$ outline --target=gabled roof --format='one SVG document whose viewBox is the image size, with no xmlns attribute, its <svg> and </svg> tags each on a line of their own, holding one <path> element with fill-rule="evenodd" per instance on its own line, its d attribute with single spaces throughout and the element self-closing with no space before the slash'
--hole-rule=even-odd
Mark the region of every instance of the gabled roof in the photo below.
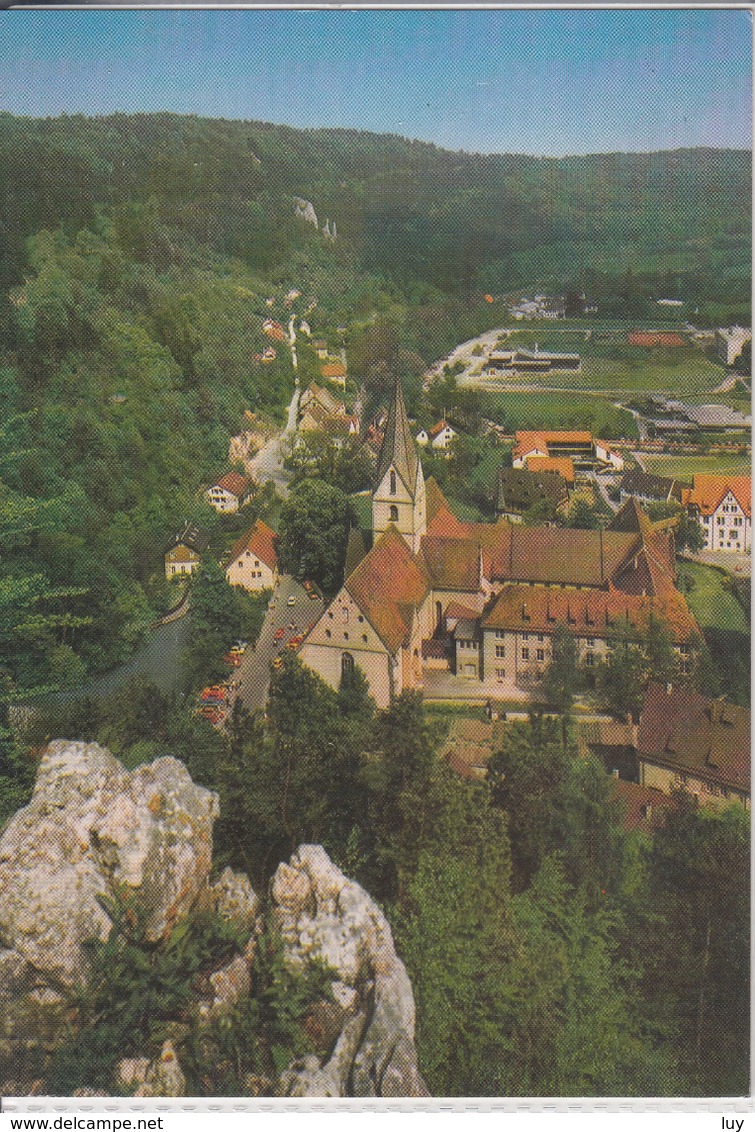
<svg viewBox="0 0 755 1132">
<path fill-rule="evenodd" d="M 211 487 L 219 487 L 240 499 L 249 492 L 252 486 L 252 481 L 247 477 L 235 471 L 230 471 L 217 480 Z"/>
<path fill-rule="evenodd" d="M 258 518 L 254 526 L 237 540 L 231 551 L 230 562 L 235 561 L 242 554 L 248 551 L 272 569 L 276 568 L 278 559 L 275 542 L 277 538 L 276 532 L 262 520 Z"/>
<path fill-rule="evenodd" d="M 376 484 L 380 483 L 391 466 L 395 468 L 408 492 L 413 495 L 417 478 L 418 458 L 414 442 L 410 432 L 402 388 L 400 382 L 396 381 L 394 395 L 389 412 L 379 459 L 376 477 Z"/>
<path fill-rule="evenodd" d="M 675 491 L 676 483 L 675 479 L 644 472 L 641 468 L 629 470 L 624 474 L 620 483 L 620 491 L 632 495 L 638 495 L 661 501 L 667 501 Z"/>
<path fill-rule="evenodd" d="M 665 811 L 677 805 L 676 799 L 658 789 L 641 785 L 625 779 L 617 778 L 612 781 L 612 795 L 622 807 L 624 829 L 629 832 L 640 829 L 651 833 L 663 824 Z"/>
<path fill-rule="evenodd" d="M 558 472 L 551 470 L 532 472 L 529 466 L 525 469 L 499 467 L 497 477 L 498 481 L 497 508 L 498 512 L 509 512 L 521 515 L 536 503 L 545 502 L 549 505 L 551 515 L 555 514 L 558 507 L 567 502 L 568 495 L 564 479 Z"/>
<path fill-rule="evenodd" d="M 345 588 L 392 654 L 408 641 L 414 613 L 429 591 L 429 580 L 423 564 L 412 552 L 397 529 L 392 524 L 378 539 L 372 548 L 345 582 Z"/>
<path fill-rule="evenodd" d="M 433 476 L 426 481 L 425 489 L 426 507 L 426 514 L 427 522 L 431 523 L 436 514 L 443 508 L 449 509 L 444 493 Z"/>
<path fill-rule="evenodd" d="M 746 476 L 733 476 L 706 474 L 695 474 L 693 478 L 693 487 L 689 497 L 689 503 L 695 505 L 703 515 L 712 515 L 730 490 L 740 506 L 747 516 L 751 517 L 751 478 Z"/>
<path fill-rule="evenodd" d="M 640 718 L 638 737 L 638 753 L 640 758 L 695 776 L 705 781 L 719 783 L 749 793 L 751 756 L 750 735 L 750 712 L 738 706 L 706 697 L 690 689 L 653 684 L 648 689 Z"/>
<path fill-rule="evenodd" d="M 439 421 L 429 430 L 428 435 L 430 439 L 435 439 L 443 430 L 447 428 L 454 432 L 456 431 L 450 426 L 446 420 L 443 419 Z"/>
<path fill-rule="evenodd" d="M 183 526 L 176 534 L 166 549 L 168 551 L 178 546 L 184 546 L 198 554 L 202 552 L 206 549 L 208 542 L 207 536 L 195 525 L 187 521 Z"/>
<path fill-rule="evenodd" d="M 470 538 L 446 537 L 426 534 L 422 537 L 420 554 L 434 589 L 476 593 L 480 586 L 480 547 L 478 541 Z"/>
<path fill-rule="evenodd" d="M 699 630 L 683 596 L 674 589 L 660 597 L 644 597 L 625 593 L 612 589 L 608 591 L 592 590 L 578 592 L 508 583 L 491 602 L 482 619 L 483 629 L 506 629 L 510 631 L 552 633 L 559 625 L 568 628 L 575 636 L 608 638 L 625 636 L 639 637 L 647 628 L 652 616 L 665 622 L 675 642 L 685 643 Z"/>
<path fill-rule="evenodd" d="M 527 460 L 527 469 L 532 472 L 541 472 L 550 471 L 559 473 L 570 487 L 575 482 L 575 473 L 573 460 L 569 457 L 533 456 Z"/>
<path fill-rule="evenodd" d="M 323 378 L 328 379 L 338 379 L 346 377 L 346 370 L 341 362 L 333 362 L 325 364 L 320 367 L 320 371 Z"/>
</svg>

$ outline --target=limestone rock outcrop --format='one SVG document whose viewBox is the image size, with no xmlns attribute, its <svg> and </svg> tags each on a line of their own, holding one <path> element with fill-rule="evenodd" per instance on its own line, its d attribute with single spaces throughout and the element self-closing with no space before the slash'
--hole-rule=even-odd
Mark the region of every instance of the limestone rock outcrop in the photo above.
<svg viewBox="0 0 755 1132">
<path fill-rule="evenodd" d="M 216 794 L 194 783 L 182 762 L 167 756 L 129 772 L 98 744 L 55 741 L 44 752 L 31 801 L 0 830 L 0 1065 L 31 1049 L 52 1050 L 65 1037 L 71 1006 L 89 974 L 87 940 L 107 938 L 112 925 L 107 903 L 125 891 L 134 893 L 145 912 L 147 939 L 160 941 L 196 907 L 211 909 L 238 928 L 240 950 L 206 973 L 204 998 L 197 997 L 192 1010 L 200 1026 L 215 1024 L 253 990 L 256 943 L 264 926 L 260 901 L 246 876 L 227 868 L 211 883 L 213 824 L 220 811 Z M 281 937 L 284 960 L 293 971 L 319 960 L 332 972 L 331 994 L 312 1005 L 305 1023 L 325 1057 L 309 1056 L 291 1065 L 272 1086 L 280 1096 L 427 1096 L 416 1064 L 414 999 L 407 973 L 396 953 L 388 921 L 366 891 L 339 870 L 319 845 L 303 845 L 274 875 L 268 915 Z M 186 1084 L 179 1062 L 182 1050 L 166 1042 L 159 1057 L 122 1060 L 113 1088 L 139 1088 L 145 1096 L 181 1096 Z"/>
<path fill-rule="evenodd" d="M 335 973 L 334 996 L 349 1004 L 350 1017 L 329 1060 L 322 1066 L 307 1058 L 297 1077 L 295 1065 L 282 1082 L 289 1095 L 314 1096 L 319 1087 L 348 1088 L 348 1096 L 428 1096 L 427 1089 L 418 1071 L 414 1044 L 415 1010 L 412 988 L 404 966 L 396 953 L 389 924 L 369 894 L 337 868 L 320 845 L 302 845 L 287 864 L 280 864 L 272 883 L 272 916 L 280 933 L 287 962 L 295 969 L 318 959 Z M 343 1090 L 325 1095 L 346 1095 Z"/>
</svg>

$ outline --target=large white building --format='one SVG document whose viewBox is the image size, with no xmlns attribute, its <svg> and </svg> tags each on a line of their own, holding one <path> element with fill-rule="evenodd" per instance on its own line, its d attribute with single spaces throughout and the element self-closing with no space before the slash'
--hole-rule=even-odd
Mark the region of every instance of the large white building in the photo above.
<svg viewBox="0 0 755 1132">
<path fill-rule="evenodd" d="M 751 478 L 744 476 L 729 476 L 709 474 L 696 474 L 693 478 L 693 486 L 685 500 L 690 511 L 699 521 L 705 538 L 705 549 L 715 551 L 734 551 L 749 552 L 751 548 Z"/>
</svg>

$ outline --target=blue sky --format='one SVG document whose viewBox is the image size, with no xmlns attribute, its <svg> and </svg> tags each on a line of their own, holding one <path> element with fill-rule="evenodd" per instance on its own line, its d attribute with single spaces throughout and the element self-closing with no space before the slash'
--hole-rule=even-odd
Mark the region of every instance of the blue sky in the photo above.
<svg viewBox="0 0 755 1132">
<path fill-rule="evenodd" d="M 168 110 L 209 116 L 266 120 L 301 127 L 348 126 L 424 139 L 452 149 L 556 155 L 621 150 L 638 151 L 696 145 L 749 147 L 751 143 L 752 18 L 746 10 L 350 10 L 93 10 L 67 11 L 53 9 L 0 12 L 0 109 L 31 116 Z"/>
</svg>

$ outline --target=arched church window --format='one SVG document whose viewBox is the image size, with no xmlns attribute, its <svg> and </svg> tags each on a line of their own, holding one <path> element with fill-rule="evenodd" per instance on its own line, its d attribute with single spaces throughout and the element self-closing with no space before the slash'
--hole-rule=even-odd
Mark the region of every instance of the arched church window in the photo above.
<svg viewBox="0 0 755 1132">
<path fill-rule="evenodd" d="M 399 517 L 398 507 L 395 505 L 390 505 L 390 522 L 397 522 Z"/>
<path fill-rule="evenodd" d="M 390 494 L 395 495 L 397 489 L 396 472 L 392 469 L 390 472 Z"/>
</svg>

